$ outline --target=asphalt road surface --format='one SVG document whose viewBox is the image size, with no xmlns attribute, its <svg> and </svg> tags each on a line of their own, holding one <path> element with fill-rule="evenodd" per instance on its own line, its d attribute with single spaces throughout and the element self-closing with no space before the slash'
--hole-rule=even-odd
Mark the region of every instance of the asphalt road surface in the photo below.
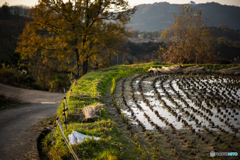
<svg viewBox="0 0 240 160">
<path fill-rule="evenodd" d="M 23 89 L 6 85 L 0 83 L 0 93 L 12 97 L 16 98 L 22 103 L 18 106 L 14 107 L 0 111 L 0 160 L 16 160 L 35 159 L 39 159 L 37 147 L 37 139 L 40 133 L 39 128 L 39 122 L 44 119 L 51 117 L 56 113 L 58 106 L 64 96 L 64 93 L 57 93 L 24 89 Z"/>
</svg>

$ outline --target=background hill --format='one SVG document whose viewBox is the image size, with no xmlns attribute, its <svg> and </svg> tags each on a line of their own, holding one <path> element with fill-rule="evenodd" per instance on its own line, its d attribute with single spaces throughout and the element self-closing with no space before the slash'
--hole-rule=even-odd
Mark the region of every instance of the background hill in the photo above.
<svg viewBox="0 0 240 160">
<path fill-rule="evenodd" d="M 132 18 L 132 23 L 128 25 L 134 29 L 141 31 L 156 31 L 161 29 L 165 29 L 173 24 L 174 20 L 173 14 L 178 15 L 179 15 L 180 8 L 181 4 L 171 4 L 167 2 L 159 2 L 161 3 L 147 4 L 142 4 L 137 6 L 137 10 L 138 9 Z M 209 27 L 216 27 L 220 25 L 220 24 L 227 25 L 231 28 L 235 30 L 240 30 L 240 19 L 239 21 L 240 13 L 240 7 L 233 6 L 221 5 L 222 4 L 211 2 L 213 3 L 197 4 L 194 7 L 198 10 L 202 11 L 204 20 L 205 18 L 209 19 L 207 23 Z"/>
</svg>

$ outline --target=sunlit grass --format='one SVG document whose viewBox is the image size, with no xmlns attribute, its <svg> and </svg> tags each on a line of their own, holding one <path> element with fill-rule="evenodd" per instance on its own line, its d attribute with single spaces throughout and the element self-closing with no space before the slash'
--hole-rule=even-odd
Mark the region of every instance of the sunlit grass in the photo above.
<svg viewBox="0 0 240 160">
<path fill-rule="evenodd" d="M 66 92 L 68 106 L 69 110 L 69 115 L 67 115 L 67 131 L 64 126 L 66 125 L 62 124 L 64 131 L 65 135 L 67 136 L 72 133 L 73 130 L 79 132 L 83 134 L 95 136 L 102 138 L 98 141 L 89 139 L 82 143 L 74 146 L 72 147 L 80 159 L 119 159 L 119 157 L 130 159 L 133 159 L 139 156 L 137 146 L 125 138 L 121 137 L 122 133 L 114 121 L 108 119 L 107 112 L 103 107 L 100 111 L 99 116 L 94 122 L 89 122 L 87 123 L 82 121 L 83 119 L 81 111 L 85 107 L 91 105 L 95 105 L 102 102 L 100 96 L 106 92 L 106 87 L 111 84 L 113 80 L 135 73 L 140 73 L 147 71 L 149 64 L 144 65 L 130 65 L 128 66 L 124 65 L 101 70 L 99 71 L 91 72 L 85 75 L 80 79 L 73 83 L 72 92 L 70 91 Z M 59 127 L 56 127 L 54 131 L 48 135 L 46 137 L 43 142 L 44 146 L 44 150 L 47 152 L 50 159 L 72 159 L 71 155 L 68 155 L 68 153 L 64 143 L 62 140 L 62 134 Z M 64 117 L 62 115 L 63 111 L 63 103 L 61 103 L 57 112 L 57 114 L 60 118 L 62 123 L 64 121 Z M 124 148 L 129 152 L 123 152 Z M 62 102 L 66 103 L 64 98 Z"/>
</svg>

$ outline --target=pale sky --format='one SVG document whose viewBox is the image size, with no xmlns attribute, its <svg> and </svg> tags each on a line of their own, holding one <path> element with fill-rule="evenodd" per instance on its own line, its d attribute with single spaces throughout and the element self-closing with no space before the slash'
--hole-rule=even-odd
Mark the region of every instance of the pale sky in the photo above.
<svg viewBox="0 0 240 160">
<path fill-rule="evenodd" d="M 168 2 L 172 4 L 185 4 L 190 2 L 191 0 L 128 0 L 131 6 L 132 6 L 140 4 L 151 4 L 157 2 Z M 0 0 L 0 6 L 2 6 L 6 1 L 10 6 L 13 5 L 20 5 L 33 6 L 38 3 L 38 0 Z M 240 0 L 192 0 L 193 1 L 197 4 L 199 3 L 216 2 L 222 4 L 239 6 L 240 8 Z"/>
</svg>

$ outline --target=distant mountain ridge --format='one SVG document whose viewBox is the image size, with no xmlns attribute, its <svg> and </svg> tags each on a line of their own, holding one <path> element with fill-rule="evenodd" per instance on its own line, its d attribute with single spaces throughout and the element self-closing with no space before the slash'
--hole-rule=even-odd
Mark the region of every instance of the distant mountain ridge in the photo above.
<svg viewBox="0 0 240 160">
<path fill-rule="evenodd" d="M 174 20 L 173 14 L 177 15 L 178 16 L 179 14 L 181 5 L 179 4 L 171 4 L 167 2 L 158 2 L 160 3 L 149 4 L 145 4 L 137 5 L 137 9 L 138 9 L 134 15 L 131 20 L 131 22 L 128 26 L 134 29 L 141 31 L 156 31 L 161 29 L 165 29 L 173 24 Z M 216 27 L 221 24 L 226 25 L 235 30 L 240 30 L 240 7 L 234 6 L 222 5 L 218 3 L 212 2 L 211 3 L 197 4 L 194 7 L 198 10 L 202 11 L 204 21 L 207 17 L 208 21 L 207 22 L 209 28 L 210 27 Z"/>
</svg>

